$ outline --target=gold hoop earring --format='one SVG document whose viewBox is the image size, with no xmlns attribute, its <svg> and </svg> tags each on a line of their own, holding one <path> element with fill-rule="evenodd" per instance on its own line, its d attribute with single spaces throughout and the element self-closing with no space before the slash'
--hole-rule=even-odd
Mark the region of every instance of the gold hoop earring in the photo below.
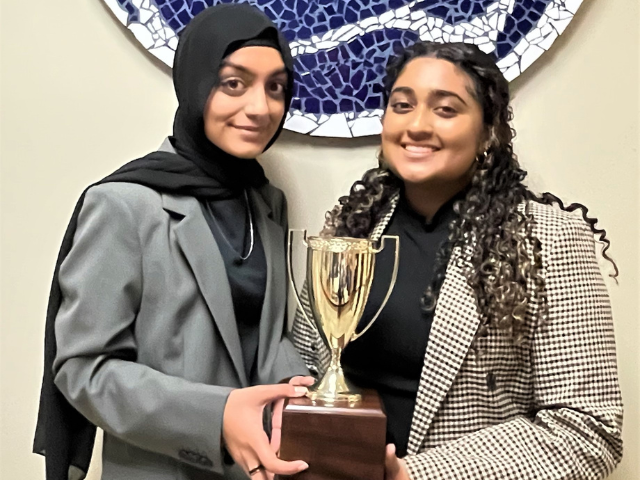
<svg viewBox="0 0 640 480">
<path fill-rule="evenodd" d="M 479 166 L 483 166 L 486 161 L 489 154 L 487 149 L 480 155 L 476 156 L 475 161 Z"/>
</svg>

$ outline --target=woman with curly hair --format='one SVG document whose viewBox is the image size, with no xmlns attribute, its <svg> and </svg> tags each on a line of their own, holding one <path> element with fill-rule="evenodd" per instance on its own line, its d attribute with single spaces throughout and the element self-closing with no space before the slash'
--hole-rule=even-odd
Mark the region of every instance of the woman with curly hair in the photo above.
<svg viewBox="0 0 640 480">
<path fill-rule="evenodd" d="M 399 278 L 387 305 L 368 333 L 345 349 L 341 359 L 348 380 L 359 386 L 378 390 L 388 416 L 386 472 L 388 479 L 470 480 L 475 479 L 604 479 L 622 458 L 622 405 L 617 377 L 615 343 L 609 298 L 595 256 L 594 233 L 604 245 L 603 255 L 617 268 L 607 255 L 609 241 L 582 204 L 565 205 L 553 194 L 536 195 L 523 183 L 526 175 L 513 152 L 509 86 L 492 58 L 471 44 L 443 44 L 415 43 L 389 62 L 385 83 L 386 107 L 381 138 L 380 166 L 367 172 L 327 215 L 323 234 L 378 239 L 383 233 L 400 236 Z M 321 375 L 330 355 L 322 342 L 298 314 L 294 326 L 294 339 L 308 366 Z M 362 325 L 382 302 L 394 260 L 383 252 L 378 255 L 374 282 Z"/>
</svg>

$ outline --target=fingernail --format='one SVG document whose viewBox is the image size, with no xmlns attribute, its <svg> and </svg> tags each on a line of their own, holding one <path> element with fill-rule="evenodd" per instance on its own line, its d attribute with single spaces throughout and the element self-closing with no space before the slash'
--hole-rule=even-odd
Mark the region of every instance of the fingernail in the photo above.
<svg viewBox="0 0 640 480">
<path fill-rule="evenodd" d="M 296 394 L 300 394 L 302 395 L 307 393 L 308 389 L 305 387 L 298 386 L 293 388 Z"/>
<path fill-rule="evenodd" d="M 306 462 L 302 462 L 302 465 L 300 471 L 301 471 L 305 470 L 309 468 L 309 466 Z"/>
</svg>

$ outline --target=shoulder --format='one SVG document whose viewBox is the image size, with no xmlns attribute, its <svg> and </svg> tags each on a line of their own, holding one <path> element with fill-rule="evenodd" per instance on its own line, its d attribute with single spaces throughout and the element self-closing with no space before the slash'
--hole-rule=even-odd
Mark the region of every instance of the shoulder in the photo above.
<svg viewBox="0 0 640 480">
<path fill-rule="evenodd" d="M 544 235 L 556 235 L 565 230 L 574 230 L 590 232 L 589 226 L 578 211 L 574 212 L 569 212 L 556 205 L 543 204 L 535 201 L 529 201 L 522 205 L 522 208 L 527 210 L 530 215 L 532 215 L 535 222 L 534 232 Z"/>
<path fill-rule="evenodd" d="M 111 182 L 92 186 L 86 192 L 81 212 L 81 216 L 95 212 L 102 212 L 114 214 L 120 213 L 137 218 L 143 218 L 153 211 L 162 208 L 162 198 L 161 194 L 150 188 L 139 184 L 120 182 Z"/>
<path fill-rule="evenodd" d="M 118 203 L 122 203 L 134 205 L 155 204 L 161 204 L 162 201 L 160 193 L 153 189 L 136 183 L 118 182 L 110 182 L 93 186 L 88 189 L 85 198 L 85 202 L 88 200 L 101 200 L 107 202 Z"/>
<path fill-rule="evenodd" d="M 579 211 L 573 212 L 562 210 L 559 206 L 543 204 L 535 201 L 529 201 L 524 206 L 533 217 L 534 221 L 532 235 L 540 241 L 544 256 L 568 256 L 595 257 L 595 238 L 590 226 L 582 217 Z"/>
</svg>

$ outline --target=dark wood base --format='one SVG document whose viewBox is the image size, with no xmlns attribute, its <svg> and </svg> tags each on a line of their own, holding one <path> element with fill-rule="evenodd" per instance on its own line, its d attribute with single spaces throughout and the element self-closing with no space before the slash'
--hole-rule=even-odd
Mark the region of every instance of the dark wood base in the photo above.
<svg viewBox="0 0 640 480">
<path fill-rule="evenodd" d="M 303 460 L 309 464 L 309 469 L 295 475 L 283 478 L 301 480 L 384 480 L 384 468 L 386 429 L 386 416 L 383 411 L 379 396 L 375 391 L 364 390 L 361 403 L 352 407 L 347 405 L 325 406 L 316 404 L 306 397 L 290 399 L 283 412 L 280 458 L 287 460 Z"/>
</svg>

